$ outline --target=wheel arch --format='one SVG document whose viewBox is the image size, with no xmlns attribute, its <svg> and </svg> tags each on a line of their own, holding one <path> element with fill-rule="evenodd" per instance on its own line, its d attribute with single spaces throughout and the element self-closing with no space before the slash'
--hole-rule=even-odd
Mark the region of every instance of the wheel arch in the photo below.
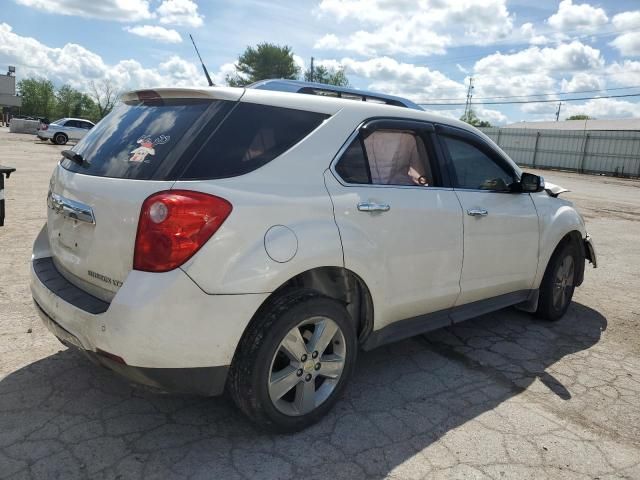
<svg viewBox="0 0 640 480">
<path fill-rule="evenodd" d="M 541 273 L 544 275 L 554 254 L 561 248 L 568 244 L 573 245 L 578 254 L 577 263 L 574 274 L 574 278 L 575 286 L 580 286 L 582 283 L 584 278 L 585 260 L 586 256 L 582 232 L 578 230 L 570 230 L 561 237 L 557 242 L 554 248 L 549 256 L 546 260 L 545 266 Z"/>
<path fill-rule="evenodd" d="M 373 328 L 373 300 L 369 288 L 361 277 L 352 271 L 343 267 L 331 266 L 323 266 L 310 269 L 295 275 L 283 283 L 266 298 L 257 310 L 247 325 L 238 344 L 238 346 L 256 322 L 273 303 L 285 296 L 294 294 L 300 291 L 314 292 L 319 295 L 331 298 L 343 303 L 355 324 L 359 342 L 361 345 L 371 332 Z"/>
</svg>

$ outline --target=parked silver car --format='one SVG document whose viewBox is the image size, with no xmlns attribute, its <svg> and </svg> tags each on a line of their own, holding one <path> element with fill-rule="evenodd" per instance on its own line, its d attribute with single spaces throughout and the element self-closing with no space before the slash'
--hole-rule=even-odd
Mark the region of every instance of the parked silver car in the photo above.
<svg viewBox="0 0 640 480">
<path fill-rule="evenodd" d="M 37 137 L 41 140 L 49 140 L 53 143 L 60 145 L 64 145 L 70 140 L 77 141 L 84 137 L 88 131 L 94 127 L 94 123 L 88 120 L 76 118 L 62 118 L 49 124 L 41 123 L 36 133 Z"/>
</svg>

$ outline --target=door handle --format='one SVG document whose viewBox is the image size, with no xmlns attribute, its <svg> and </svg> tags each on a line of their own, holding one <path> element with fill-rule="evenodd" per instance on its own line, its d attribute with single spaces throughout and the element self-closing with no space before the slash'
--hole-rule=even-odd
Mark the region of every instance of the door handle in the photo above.
<svg viewBox="0 0 640 480">
<path fill-rule="evenodd" d="M 471 216 L 479 217 L 483 217 L 488 215 L 488 211 L 486 209 L 478 208 L 467 209 L 467 214 Z"/>
<path fill-rule="evenodd" d="M 386 212 L 390 210 L 390 205 L 386 204 L 381 204 L 366 202 L 358 203 L 357 207 L 358 211 L 365 212 Z"/>
</svg>

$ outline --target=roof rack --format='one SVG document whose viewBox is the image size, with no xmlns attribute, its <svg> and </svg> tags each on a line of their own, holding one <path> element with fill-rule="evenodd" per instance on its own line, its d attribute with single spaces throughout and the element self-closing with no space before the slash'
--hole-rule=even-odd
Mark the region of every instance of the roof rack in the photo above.
<svg viewBox="0 0 640 480">
<path fill-rule="evenodd" d="M 295 80 L 279 79 L 268 79 L 255 82 L 247 86 L 247 88 L 307 94 L 363 101 L 374 103 L 379 103 L 418 110 L 424 110 L 415 103 L 405 98 L 380 93 L 361 90 L 313 82 L 308 82 Z"/>
</svg>

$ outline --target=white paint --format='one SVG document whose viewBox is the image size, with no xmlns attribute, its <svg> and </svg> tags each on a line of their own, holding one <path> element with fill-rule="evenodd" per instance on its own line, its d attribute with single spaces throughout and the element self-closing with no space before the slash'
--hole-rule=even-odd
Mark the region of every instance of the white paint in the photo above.
<svg viewBox="0 0 640 480">
<path fill-rule="evenodd" d="M 290 261 L 296 254 L 298 249 L 298 240 L 292 229 L 282 225 L 275 225 L 268 230 L 265 235 L 264 240 L 265 249 L 270 258 L 276 262 L 283 263 Z"/>
</svg>

